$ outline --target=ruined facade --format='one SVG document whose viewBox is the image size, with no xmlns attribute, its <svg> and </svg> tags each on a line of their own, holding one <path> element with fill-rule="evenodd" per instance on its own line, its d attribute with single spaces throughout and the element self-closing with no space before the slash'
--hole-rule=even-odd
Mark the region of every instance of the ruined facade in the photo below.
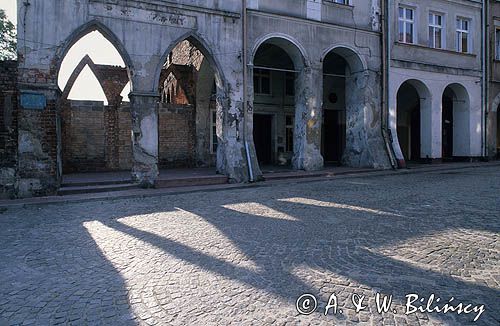
<svg viewBox="0 0 500 326">
<path fill-rule="evenodd" d="M 61 2 L 54 0 L 31 0 L 18 3 L 20 44 L 18 65 L 10 65 L 18 80 L 2 79 L 4 110 L 1 139 L 7 143 L 2 165 L 0 182 L 4 196 L 22 197 L 55 193 L 64 173 L 130 170 L 133 181 L 144 187 L 154 187 L 161 169 L 175 168 L 212 167 L 229 178 L 230 182 L 260 181 L 268 166 L 284 166 L 298 170 L 319 170 L 329 163 L 357 167 L 387 168 L 406 165 L 406 161 L 480 157 L 485 155 L 486 144 L 483 75 L 481 40 L 482 5 L 479 1 L 461 0 L 453 4 L 444 0 L 407 1 L 357 0 L 341 1 L 319 0 L 144 1 L 74 0 Z M 78 40 L 92 31 L 98 31 L 116 47 L 126 67 L 99 65 L 86 56 L 76 68 L 64 90 L 58 88 L 57 80 L 63 58 Z M 91 68 L 105 94 L 106 102 L 69 100 L 67 94 L 84 67 Z M 122 90 L 130 82 L 130 102 L 124 102 Z M 498 69 L 492 59 L 491 84 Z M 492 131 L 497 121 L 490 119 L 488 123 Z M 467 39 L 459 43 L 456 35 Z M 495 146 L 490 135 L 489 148 Z M 491 95 L 491 108 L 496 103 Z"/>
</svg>

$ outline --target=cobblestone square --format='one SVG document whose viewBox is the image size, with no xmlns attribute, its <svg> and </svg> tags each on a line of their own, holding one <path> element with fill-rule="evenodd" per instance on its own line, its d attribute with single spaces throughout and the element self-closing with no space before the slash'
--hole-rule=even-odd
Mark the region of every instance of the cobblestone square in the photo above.
<svg viewBox="0 0 500 326">
<path fill-rule="evenodd" d="M 112 325 L 349 325 L 355 323 L 371 325 L 500 325 L 500 168 L 496 166 L 403 175 L 347 177 L 318 182 L 298 183 L 291 182 L 233 190 L 121 200 L 10 209 L 0 214 L 0 325 Z M 407 294 L 417 294 L 426 301 L 433 294 L 441 299 L 432 306 L 445 304 L 485 305 L 477 323 L 472 322 L 478 313 L 406 313 Z M 316 311 L 309 315 L 299 315 L 295 301 L 304 293 L 315 295 L 318 303 Z M 376 293 L 394 297 L 390 312 L 376 313 Z M 325 308 L 332 294 L 336 295 L 339 311 L 325 315 Z M 365 295 L 363 311 L 357 312 L 352 301 Z"/>
</svg>

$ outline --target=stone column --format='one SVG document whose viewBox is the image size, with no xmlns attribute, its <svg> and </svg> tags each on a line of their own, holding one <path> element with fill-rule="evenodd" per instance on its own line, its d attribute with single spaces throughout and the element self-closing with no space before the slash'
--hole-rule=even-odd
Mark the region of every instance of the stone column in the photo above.
<svg viewBox="0 0 500 326">
<path fill-rule="evenodd" d="M 250 158 L 250 165 L 251 165 L 253 181 L 258 181 L 263 180 L 263 174 L 258 161 L 253 135 L 254 123 L 253 125 L 254 101 L 254 96 L 253 73 L 253 65 L 248 64 L 247 67 L 247 100 L 246 111 L 244 117 L 245 117 L 246 145 L 245 143 L 247 154 Z"/>
<path fill-rule="evenodd" d="M 159 96 L 155 93 L 142 93 L 132 92 L 130 96 L 132 123 L 132 140 L 133 164 L 132 177 L 133 181 L 138 182 L 141 186 L 146 188 L 154 186 L 159 174 L 158 165 L 158 104 Z"/>
<path fill-rule="evenodd" d="M 342 163 L 347 166 L 356 167 L 386 168 L 390 166 L 381 133 L 381 102 L 380 98 L 381 94 L 378 88 L 371 85 L 380 85 L 380 81 L 375 73 L 371 73 L 367 71 L 356 72 L 346 78 L 345 90 L 346 104 L 346 147 L 342 159 Z"/>
<path fill-rule="evenodd" d="M 293 168 L 299 170 L 313 171 L 322 169 L 324 164 L 323 158 L 321 154 L 321 135 L 322 113 L 322 86 L 321 88 L 322 73 L 321 69 L 316 67 L 306 67 L 299 72 L 296 79 L 295 94 L 295 118 L 294 141 L 294 155 L 292 161 Z"/>
<path fill-rule="evenodd" d="M 442 109 L 441 111 L 442 99 L 438 96 L 433 96 L 429 98 L 420 97 L 421 131 L 421 158 L 430 160 L 440 158 L 442 157 Z"/>
</svg>

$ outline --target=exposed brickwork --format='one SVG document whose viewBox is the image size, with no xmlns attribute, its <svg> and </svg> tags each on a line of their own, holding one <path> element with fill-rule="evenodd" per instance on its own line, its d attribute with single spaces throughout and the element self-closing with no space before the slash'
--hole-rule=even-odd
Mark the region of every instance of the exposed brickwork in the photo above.
<svg viewBox="0 0 500 326">
<path fill-rule="evenodd" d="M 161 104 L 159 110 L 159 164 L 161 168 L 186 167 L 191 167 L 195 166 L 195 160 L 194 153 L 196 133 L 195 126 L 195 108 L 190 105 L 179 105 Z"/>
<path fill-rule="evenodd" d="M 87 56 L 76 69 L 70 79 L 63 95 L 65 97 L 61 102 L 63 163 L 63 173 L 94 171 L 104 171 L 123 170 L 131 168 L 131 141 L 130 137 L 131 123 L 130 111 L 121 108 L 122 102 L 121 92 L 129 80 L 126 68 L 103 65 L 95 65 Z M 68 101 L 66 98 L 78 75 L 85 65 L 89 65 L 99 81 L 110 105 L 104 106 L 102 102 L 84 101 Z"/>
<path fill-rule="evenodd" d="M 0 63 L 0 198 L 14 197 L 15 193 L 15 186 L 14 184 L 16 175 L 17 155 L 17 140 L 18 136 L 17 125 L 17 99 L 18 95 L 17 88 L 17 61 L 4 61 Z"/>
</svg>

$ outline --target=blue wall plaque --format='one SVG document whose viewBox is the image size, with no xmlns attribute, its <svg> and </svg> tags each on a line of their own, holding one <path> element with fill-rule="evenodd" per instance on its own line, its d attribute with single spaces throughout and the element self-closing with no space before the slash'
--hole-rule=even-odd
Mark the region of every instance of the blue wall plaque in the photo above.
<svg viewBox="0 0 500 326">
<path fill-rule="evenodd" d="M 44 94 L 36 93 L 23 92 L 20 96 L 21 107 L 25 109 L 38 110 L 44 110 L 46 106 L 46 98 Z"/>
</svg>

